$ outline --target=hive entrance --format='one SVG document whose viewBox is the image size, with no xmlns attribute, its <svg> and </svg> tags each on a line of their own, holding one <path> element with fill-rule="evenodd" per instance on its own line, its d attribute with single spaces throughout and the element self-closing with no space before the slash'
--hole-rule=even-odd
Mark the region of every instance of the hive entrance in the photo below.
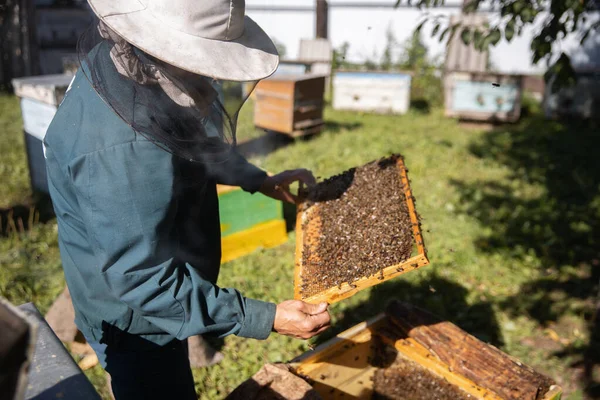
<svg viewBox="0 0 600 400">
<path fill-rule="evenodd" d="M 374 285 L 421 266 L 428 264 L 420 232 L 418 220 L 403 161 L 400 156 L 396 155 L 346 171 L 323 181 L 307 191 L 300 194 L 303 200 L 298 207 L 295 287 L 297 299 L 314 302 L 323 301 L 334 302 L 350 296 L 360 290 Z"/>
</svg>

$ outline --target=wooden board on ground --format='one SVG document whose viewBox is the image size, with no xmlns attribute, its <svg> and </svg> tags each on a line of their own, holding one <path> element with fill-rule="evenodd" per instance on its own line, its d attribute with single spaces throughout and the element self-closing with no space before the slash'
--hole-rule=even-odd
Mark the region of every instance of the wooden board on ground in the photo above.
<svg viewBox="0 0 600 400">
<path fill-rule="evenodd" d="M 373 382 L 371 378 L 378 371 L 388 367 L 376 361 L 382 344 L 391 347 L 403 358 L 417 365 L 435 377 L 448 383 L 474 399 L 497 400 L 559 400 L 562 390 L 551 379 L 541 374 L 492 346 L 477 339 L 450 322 L 437 319 L 427 312 L 405 303 L 391 302 L 385 313 L 352 328 L 295 359 L 289 364 L 294 372 L 309 382 L 324 399 L 370 399 L 373 393 Z"/>
<path fill-rule="evenodd" d="M 317 258 L 322 257 L 316 249 L 318 245 L 314 238 L 318 237 L 322 227 L 318 218 L 308 219 L 310 213 L 316 213 L 321 203 L 316 203 L 308 207 L 309 202 L 305 199 L 300 201 L 297 207 L 296 234 L 295 275 L 294 281 L 295 291 L 294 298 L 311 303 L 327 302 L 331 304 L 347 298 L 366 288 L 379 284 L 429 264 L 421 232 L 418 215 L 415 209 L 414 198 L 411 191 L 405 165 L 403 160 L 400 156 L 396 162 L 412 226 L 413 253 L 412 257 L 397 265 L 389 265 L 382 269 L 375 275 L 364 277 L 352 282 L 346 282 L 326 289 L 311 295 L 303 295 L 302 290 L 306 262 L 304 252 L 305 243 L 310 249 L 311 257 Z M 309 225 L 304 223 L 310 221 Z"/>
</svg>

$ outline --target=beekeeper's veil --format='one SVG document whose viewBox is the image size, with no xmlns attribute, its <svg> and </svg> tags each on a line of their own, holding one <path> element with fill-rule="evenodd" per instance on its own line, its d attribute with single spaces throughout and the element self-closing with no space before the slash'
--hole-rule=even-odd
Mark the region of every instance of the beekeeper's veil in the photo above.
<svg viewBox="0 0 600 400">
<path fill-rule="evenodd" d="M 105 103 L 121 118 L 137 132 L 173 154 L 186 159 L 201 162 L 221 162 L 236 142 L 236 128 L 238 112 L 257 81 L 237 82 L 216 79 L 185 71 L 151 56 L 128 42 L 117 34 L 102 21 L 98 20 L 79 40 L 78 53 L 81 69 Z"/>
</svg>

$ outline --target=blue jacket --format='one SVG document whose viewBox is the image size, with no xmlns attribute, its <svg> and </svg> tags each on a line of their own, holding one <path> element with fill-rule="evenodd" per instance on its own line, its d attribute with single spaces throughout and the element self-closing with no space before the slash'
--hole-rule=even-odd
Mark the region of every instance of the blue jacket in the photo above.
<svg viewBox="0 0 600 400">
<path fill-rule="evenodd" d="M 233 334 L 243 337 L 265 339 L 272 330 L 276 304 L 247 298 L 235 289 L 220 288 L 216 284 L 219 272 L 221 254 L 217 183 L 240 186 L 248 192 L 256 192 L 267 175 L 235 153 L 227 163 L 209 167 L 177 158 L 137 133 L 108 107 L 95 91 L 84 74 L 79 72 L 74 79 L 47 132 L 44 143 L 50 192 L 58 222 L 59 243 L 65 276 L 75 309 L 76 324 L 88 340 L 100 341 L 108 325 L 160 345 L 199 334 L 222 336 Z M 115 75 L 114 90 L 127 86 L 125 78 Z"/>
</svg>

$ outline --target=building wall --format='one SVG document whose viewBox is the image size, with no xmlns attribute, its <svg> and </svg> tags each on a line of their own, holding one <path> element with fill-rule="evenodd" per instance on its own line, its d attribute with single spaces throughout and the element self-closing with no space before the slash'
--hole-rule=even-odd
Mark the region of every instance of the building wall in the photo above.
<svg viewBox="0 0 600 400">
<path fill-rule="evenodd" d="M 329 0 L 329 37 L 335 49 L 345 42 L 350 42 L 349 61 L 360 62 L 370 58 L 380 61 L 386 42 L 386 30 L 391 29 L 399 43 L 407 41 L 420 21 L 422 12 L 414 8 L 402 8 L 394 9 L 395 0 L 374 1 L 374 3 L 389 3 L 388 7 L 359 8 L 335 7 L 336 0 Z M 296 56 L 300 39 L 314 37 L 315 27 L 315 12 L 309 8 L 314 8 L 315 0 L 246 0 L 247 14 L 257 21 L 266 32 L 286 46 L 287 56 L 292 58 Z M 526 29 L 521 37 L 516 37 L 509 43 L 503 39 L 491 52 L 491 62 L 498 71 L 506 73 L 523 73 L 530 74 L 543 73 L 547 66 L 543 63 L 532 65 L 530 47 L 531 39 L 546 15 L 538 16 L 534 26 Z M 445 45 L 430 36 L 433 26 L 426 26 L 423 30 L 423 40 L 428 47 L 430 57 L 443 57 Z M 463 1 L 447 0 L 448 8 L 433 10 L 435 14 L 447 16 L 460 13 L 460 5 Z M 561 50 L 580 53 L 578 38 L 570 37 L 561 42 Z M 296 11 L 280 11 L 264 10 L 269 7 L 298 7 Z M 573 57 L 580 62 L 590 62 L 584 54 Z M 497 21 L 497 16 L 487 13 L 491 23 Z M 344 3 L 358 2 L 367 3 L 363 0 L 344 0 Z"/>
</svg>

